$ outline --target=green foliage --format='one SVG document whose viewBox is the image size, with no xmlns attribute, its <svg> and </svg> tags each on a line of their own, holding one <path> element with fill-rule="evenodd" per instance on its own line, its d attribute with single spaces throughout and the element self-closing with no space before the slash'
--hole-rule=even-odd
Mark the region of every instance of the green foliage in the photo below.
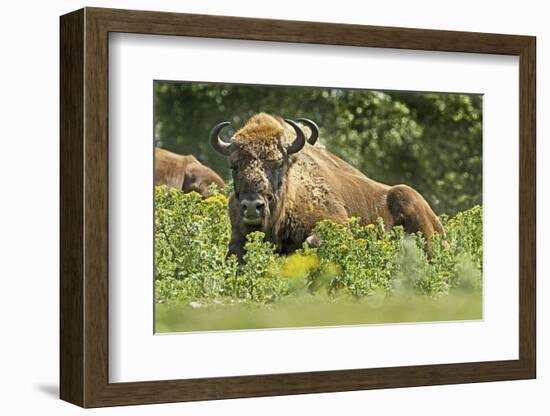
<svg viewBox="0 0 550 416">
<path fill-rule="evenodd" d="M 156 302 L 161 303 L 199 299 L 211 301 L 226 298 L 266 303 L 271 302 L 286 294 L 288 290 L 286 280 L 277 276 L 277 268 L 281 260 L 274 252 L 274 248 L 270 243 L 263 241 L 264 234 L 256 232 L 247 236 L 245 263 L 239 266 L 235 257 L 225 258 L 230 236 L 230 225 L 227 213 L 227 198 L 222 192 L 202 200 L 199 194 L 194 192 L 186 194 L 178 190 L 159 186 L 155 192 L 155 232 Z"/>
<path fill-rule="evenodd" d="M 264 234 L 260 232 L 253 232 L 247 236 L 247 241 L 245 245 L 246 253 L 243 258 L 244 262 L 238 271 L 238 274 L 226 280 L 225 295 L 238 299 L 242 299 L 257 302 L 266 303 L 275 301 L 288 293 L 288 285 L 286 281 L 278 276 L 278 269 L 282 259 L 274 254 L 275 249 L 273 245 L 264 241 Z M 236 260 L 233 256 L 232 261 Z"/>
<path fill-rule="evenodd" d="M 482 286 L 482 209 L 480 205 L 457 214 L 453 219 L 442 218 L 446 232 L 446 239 L 436 233 L 431 242 L 431 249 L 428 256 L 422 248 L 427 244 L 421 235 L 417 234 L 404 241 L 399 282 L 422 293 L 431 295 L 446 294 L 453 289 L 470 290 L 480 291 Z"/>
<path fill-rule="evenodd" d="M 446 219 L 444 223 L 450 242 L 450 250 L 454 255 L 458 255 L 463 252 L 472 258 L 479 270 L 481 270 L 483 263 L 482 253 L 483 243 L 483 233 L 482 220 L 483 212 L 481 206 L 476 206 L 471 209 L 460 213 L 451 219 Z"/>
<path fill-rule="evenodd" d="M 234 256 L 226 257 L 230 234 L 230 225 L 227 213 L 227 198 L 222 192 L 203 200 L 198 194 L 156 187 L 155 208 L 156 303 L 190 302 L 195 305 L 236 303 L 266 304 L 306 296 L 325 296 L 336 298 L 372 299 L 411 292 L 433 296 L 448 294 L 453 291 L 472 291 L 479 293 L 481 288 L 482 254 L 482 209 L 479 205 L 452 218 L 443 218 L 447 235 L 445 239 L 437 233 L 432 240 L 428 255 L 423 248 L 426 243 L 421 235 L 406 236 L 400 226 L 386 232 L 382 221 L 361 227 L 358 219 L 353 218 L 344 224 L 337 224 L 329 220 L 319 222 L 314 230 L 323 243 L 317 248 L 304 247 L 288 257 L 276 255 L 272 244 L 264 240 L 263 232 L 248 234 L 243 262 L 240 266 Z"/>
<path fill-rule="evenodd" d="M 392 185 L 404 183 L 413 187 L 425 197 L 436 212 L 452 215 L 482 202 L 482 96 L 450 93 L 425 93 L 386 91 L 346 90 L 331 88 L 252 86 L 243 85 L 170 82 L 155 82 L 155 135 L 158 144 L 176 152 L 194 155 L 228 179 L 229 171 L 225 158 L 213 150 L 208 142 L 208 133 L 213 125 L 224 120 L 230 121 L 234 129 L 239 128 L 253 114 L 262 111 L 293 118 L 306 117 L 316 121 L 321 129 L 320 142 L 330 150 L 356 167 L 371 178 Z M 224 135 L 229 135 L 233 132 L 228 128 Z"/>
<path fill-rule="evenodd" d="M 324 285 L 330 295 L 345 294 L 358 298 L 374 294 L 378 291 L 389 292 L 392 286 L 392 277 L 399 268 L 398 259 L 403 233 L 402 227 L 397 227 L 389 232 L 384 232 L 384 226 L 381 220 L 376 224 L 361 226 L 357 218 L 353 218 L 345 224 L 340 225 L 328 220 L 320 222 L 313 231 L 323 241 L 318 249 L 304 249 L 310 255 L 316 255 L 319 259 L 319 266 L 310 273 L 308 277 L 310 289 L 317 290 Z"/>
<path fill-rule="evenodd" d="M 186 194 L 178 190 L 162 186 L 155 189 L 155 249 L 156 293 L 158 303 L 170 300 L 206 297 L 216 297 L 222 290 L 225 280 L 236 274 L 236 263 L 225 262 L 225 255 L 230 235 L 230 225 L 227 218 L 227 198 L 221 194 L 202 200 L 200 195 L 194 192 Z"/>
</svg>

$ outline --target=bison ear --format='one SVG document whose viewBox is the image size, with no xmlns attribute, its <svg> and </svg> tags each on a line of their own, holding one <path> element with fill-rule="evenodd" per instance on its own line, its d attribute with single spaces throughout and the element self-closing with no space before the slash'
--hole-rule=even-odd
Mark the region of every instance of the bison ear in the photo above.
<svg viewBox="0 0 550 416">
<path fill-rule="evenodd" d="M 220 131 L 227 126 L 230 125 L 230 122 L 226 121 L 220 123 L 213 127 L 210 133 L 209 138 L 211 144 L 214 149 L 220 153 L 227 156 L 230 154 L 231 144 L 223 141 L 219 136 Z"/>
<path fill-rule="evenodd" d="M 288 154 L 292 154 L 297 152 L 301 150 L 305 145 L 306 141 L 305 136 L 303 132 L 299 126 L 292 120 L 288 119 L 284 119 L 288 124 L 292 126 L 296 133 L 296 138 L 293 143 L 287 148 Z"/>
</svg>

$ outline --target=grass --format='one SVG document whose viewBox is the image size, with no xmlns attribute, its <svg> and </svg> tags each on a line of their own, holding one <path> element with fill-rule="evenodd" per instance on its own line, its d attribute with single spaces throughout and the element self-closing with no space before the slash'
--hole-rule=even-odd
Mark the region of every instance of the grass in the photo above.
<svg viewBox="0 0 550 416">
<path fill-rule="evenodd" d="M 304 295 L 287 299 L 271 304 L 263 304 L 248 302 L 203 304 L 199 302 L 172 304 L 156 304 L 156 333 L 276 328 L 309 327 L 350 325 L 448 321 L 453 320 L 475 320 L 482 319 L 482 310 L 481 293 L 456 292 L 450 295 L 433 298 L 410 293 L 388 297 L 375 295 L 367 300 L 359 301 L 347 298 L 332 299 L 326 296 Z"/>
</svg>

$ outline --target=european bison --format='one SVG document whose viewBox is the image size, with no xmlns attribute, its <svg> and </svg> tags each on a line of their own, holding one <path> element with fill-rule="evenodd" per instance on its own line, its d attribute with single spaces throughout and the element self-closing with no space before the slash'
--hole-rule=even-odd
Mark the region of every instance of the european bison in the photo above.
<svg viewBox="0 0 550 416">
<path fill-rule="evenodd" d="M 211 169 L 200 163 L 196 158 L 191 155 L 180 155 L 161 148 L 155 148 L 155 185 L 166 185 L 172 188 L 180 189 L 186 192 L 196 191 L 204 198 L 208 196 L 208 189 L 209 185 L 214 184 L 220 189 L 224 187 L 224 183 L 220 176 Z"/>
<path fill-rule="evenodd" d="M 259 112 L 234 134 L 229 144 L 219 138 L 220 131 L 231 123 L 225 122 L 215 125 L 210 134 L 210 142 L 215 149 L 229 158 L 234 184 L 234 190 L 229 199 L 229 212 L 232 228 L 228 254 L 236 254 L 240 259 L 244 253 L 245 236 L 252 231 L 258 230 L 264 232 L 268 240 L 274 243 L 278 253 L 288 253 L 300 247 L 306 240 L 314 245 L 319 242 L 311 233 L 317 221 L 327 219 L 341 223 L 352 217 L 359 217 L 362 224 L 371 224 L 381 217 L 388 229 L 401 224 L 408 233 L 421 231 L 428 240 L 436 232 L 444 234 L 442 225 L 428 204 L 418 192 L 406 185 L 389 186 L 370 179 L 349 164 L 322 147 L 310 145 L 307 140 L 315 142 L 318 131 L 314 123 L 308 120 L 300 119 L 301 123 L 309 127 L 311 134 L 308 140 L 298 124 L 291 120 Z"/>
</svg>

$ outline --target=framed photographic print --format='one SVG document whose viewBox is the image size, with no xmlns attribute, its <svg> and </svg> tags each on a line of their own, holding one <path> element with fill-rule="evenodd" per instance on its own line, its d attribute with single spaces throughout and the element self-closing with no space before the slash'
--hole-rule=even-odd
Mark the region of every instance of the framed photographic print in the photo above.
<svg viewBox="0 0 550 416">
<path fill-rule="evenodd" d="M 61 16 L 61 339 L 61 399 L 86 407 L 341 391 L 535 378 L 536 372 L 535 295 L 535 37 L 90 8 Z"/>
</svg>

